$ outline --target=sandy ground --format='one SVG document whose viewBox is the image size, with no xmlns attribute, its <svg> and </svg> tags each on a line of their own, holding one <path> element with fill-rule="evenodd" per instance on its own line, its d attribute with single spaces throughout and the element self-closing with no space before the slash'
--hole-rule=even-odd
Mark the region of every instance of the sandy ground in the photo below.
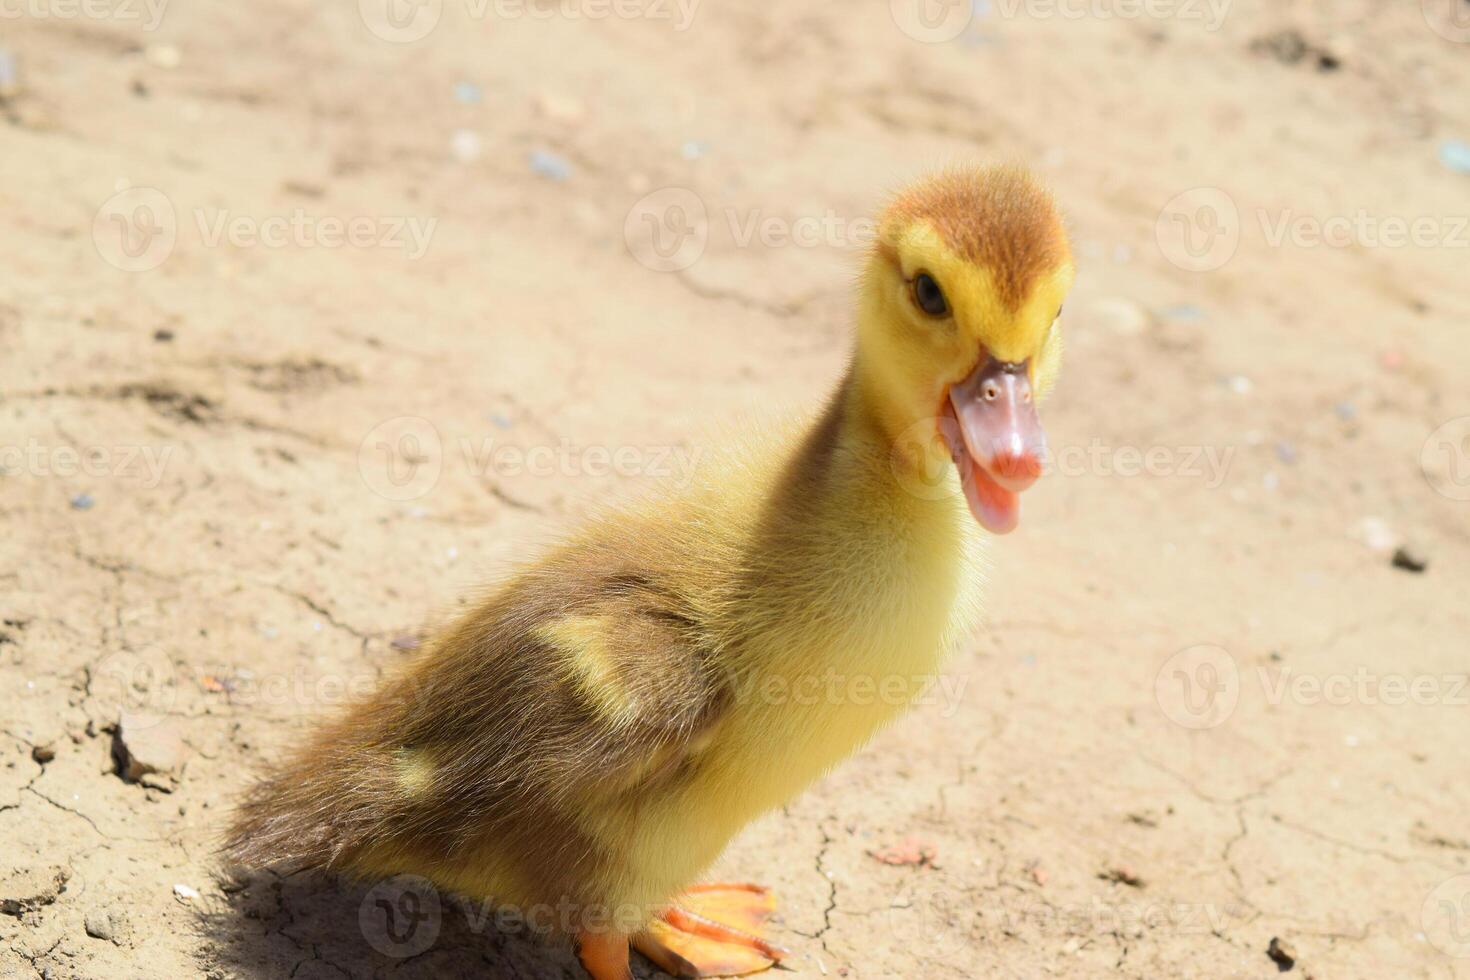
<svg viewBox="0 0 1470 980">
<path fill-rule="evenodd" d="M 632 478 L 680 478 L 711 422 L 823 397 L 840 370 L 866 219 L 887 191 L 942 161 L 1026 159 L 1053 183 L 1066 206 L 1083 268 L 1065 317 L 1068 368 L 1047 413 L 1059 468 L 1030 495 L 1023 530 L 999 545 L 986 629 L 962 650 L 937 696 L 807 795 L 738 838 L 719 871 L 778 887 L 800 977 L 1271 977 L 1470 977 L 1469 695 L 1470 570 L 1469 177 L 1454 170 L 1454 140 L 1470 139 L 1470 18 L 1451 1 L 1111 5 L 1002 2 L 964 6 L 629 2 L 616 7 L 439 1 L 387 11 L 380 2 L 0 3 L 0 350 L 0 977 L 580 977 L 568 952 L 541 949 L 457 898 L 299 878 L 221 879 L 211 849 L 233 794 L 311 720 L 371 683 L 467 592 Z M 135 761 L 161 770 L 126 781 L 114 756 L 123 713 Z M 885 864 L 872 853 L 905 841 L 920 863 Z M 1429 565 L 1418 574 L 1391 564 L 1400 543 Z"/>
</svg>

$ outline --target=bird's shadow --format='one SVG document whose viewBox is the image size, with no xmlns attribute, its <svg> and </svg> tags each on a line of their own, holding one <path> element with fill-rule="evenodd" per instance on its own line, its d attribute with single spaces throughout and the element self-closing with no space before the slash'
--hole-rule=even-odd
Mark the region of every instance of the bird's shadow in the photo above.
<svg viewBox="0 0 1470 980">
<path fill-rule="evenodd" d="M 534 932 L 507 919 L 493 906 L 438 891 L 422 879 L 402 877 L 376 883 L 357 883 L 314 872 L 283 874 L 266 872 L 233 875 L 219 879 L 228 903 L 203 918 L 208 976 L 253 980 L 342 980 L 419 980 L 587 980 L 569 946 L 542 941 Z M 659 980 L 667 976 L 635 961 L 635 977 Z"/>
</svg>

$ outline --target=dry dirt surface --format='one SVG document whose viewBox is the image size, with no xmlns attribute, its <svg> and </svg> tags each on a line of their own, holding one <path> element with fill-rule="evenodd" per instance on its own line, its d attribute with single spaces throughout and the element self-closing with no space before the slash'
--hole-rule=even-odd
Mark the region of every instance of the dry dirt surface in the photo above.
<svg viewBox="0 0 1470 980">
<path fill-rule="evenodd" d="M 1470 9 L 1462 2 L 999 0 L 974 4 L 478 0 L 262 0 L 3 0 L 0 20 L 0 978 L 579 978 L 570 953 L 538 946 L 475 903 L 393 882 L 377 889 L 308 877 L 225 878 L 212 855 L 230 800 L 310 722 L 369 686 L 474 588 L 634 479 L 686 479 L 712 424 L 824 397 L 841 370 L 867 219 L 888 191 L 945 160 L 1026 160 L 1053 183 L 1068 213 L 1082 271 L 1064 316 L 1068 367 L 1045 413 L 1058 458 L 1016 533 L 998 544 L 986 626 L 959 654 L 932 699 L 798 801 L 741 835 L 717 870 L 778 888 L 794 974 L 804 977 L 1470 977 L 1470 649 L 1469 173 Z"/>
</svg>

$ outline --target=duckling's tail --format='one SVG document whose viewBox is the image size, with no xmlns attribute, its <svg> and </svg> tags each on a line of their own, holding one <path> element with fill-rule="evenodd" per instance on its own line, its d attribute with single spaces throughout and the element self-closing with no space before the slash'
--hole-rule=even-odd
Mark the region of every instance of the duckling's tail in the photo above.
<svg viewBox="0 0 1470 980">
<path fill-rule="evenodd" d="M 391 759 L 371 745 L 354 744 L 350 734 L 341 730 L 328 731 L 257 782 L 241 799 L 221 848 L 224 859 L 238 868 L 342 869 L 377 826 L 381 827 L 392 804 Z"/>
</svg>

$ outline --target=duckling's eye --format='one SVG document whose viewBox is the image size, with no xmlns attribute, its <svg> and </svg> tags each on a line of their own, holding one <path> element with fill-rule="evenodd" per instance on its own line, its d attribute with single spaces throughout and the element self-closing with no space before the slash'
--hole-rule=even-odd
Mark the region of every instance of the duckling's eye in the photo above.
<svg viewBox="0 0 1470 980">
<path fill-rule="evenodd" d="M 913 293 L 916 304 L 927 314 L 934 317 L 945 316 L 949 311 L 949 307 L 941 289 L 931 275 L 921 272 L 913 279 Z"/>
</svg>

